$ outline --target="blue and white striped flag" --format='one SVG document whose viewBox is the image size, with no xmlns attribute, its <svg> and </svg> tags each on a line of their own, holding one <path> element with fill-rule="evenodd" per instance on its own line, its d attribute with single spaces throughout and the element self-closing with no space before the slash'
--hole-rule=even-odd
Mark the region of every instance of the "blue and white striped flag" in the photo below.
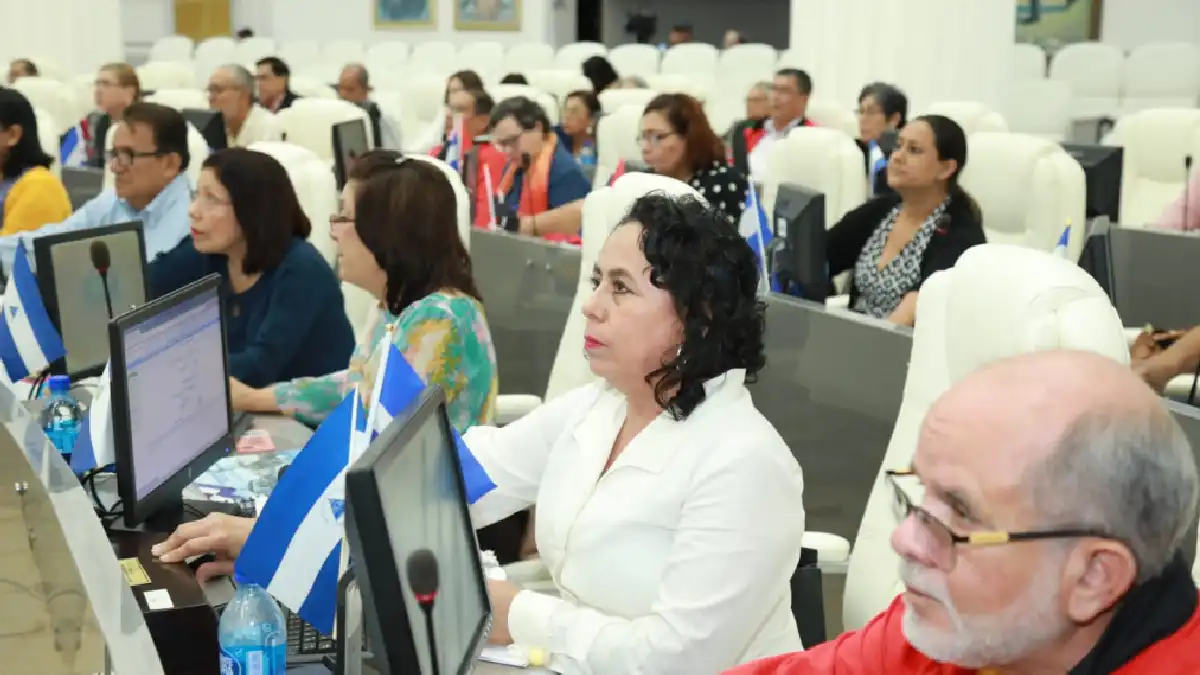
<svg viewBox="0 0 1200 675">
<path fill-rule="evenodd" d="M 273 597 L 325 635 L 332 635 L 335 623 L 339 569 L 344 528 L 344 479 L 356 430 L 363 416 L 361 402 L 357 389 L 344 399 L 319 427 L 272 492 L 235 564 L 235 572 L 247 581 L 263 586 Z"/>
<path fill-rule="evenodd" d="M 12 273 L 3 297 L 3 320 L 0 324 L 0 359 L 10 379 L 15 382 L 43 370 L 51 363 L 65 356 L 65 347 L 46 310 L 22 240 L 18 244 L 12 268 Z"/>
<path fill-rule="evenodd" d="M 111 379 L 110 368 L 107 364 L 99 380 L 97 391 L 91 402 L 73 449 L 71 460 L 71 468 L 77 475 L 97 467 L 104 467 L 114 463 L 115 457 L 113 446 L 111 416 L 111 395 L 110 391 Z"/>
<path fill-rule="evenodd" d="M 768 267 L 768 258 L 767 249 L 772 239 L 772 234 L 769 221 L 759 199 L 753 183 L 748 186 L 745 206 L 739 225 L 739 231 L 754 252 L 759 262 L 760 276 L 759 292 L 763 294 L 769 291 L 779 292 L 775 282 L 771 279 Z"/>
<path fill-rule="evenodd" d="M 1069 257 L 1068 248 L 1070 239 L 1071 227 L 1071 223 L 1068 221 L 1054 249 L 1054 254 L 1061 258 L 1068 259 Z"/>
<path fill-rule="evenodd" d="M 61 167 L 82 167 L 86 164 L 87 156 L 87 150 L 85 137 L 81 125 L 77 124 L 60 137 L 60 143 L 59 159 Z"/>
<path fill-rule="evenodd" d="M 463 115 L 457 114 L 453 117 L 451 132 L 446 142 L 445 155 L 445 161 L 454 171 L 459 171 L 463 157 L 464 122 Z"/>
</svg>

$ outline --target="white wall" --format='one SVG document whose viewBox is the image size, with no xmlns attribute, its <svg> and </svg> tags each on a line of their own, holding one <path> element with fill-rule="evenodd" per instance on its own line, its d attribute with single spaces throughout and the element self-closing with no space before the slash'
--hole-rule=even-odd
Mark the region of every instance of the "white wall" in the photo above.
<svg viewBox="0 0 1200 675">
<path fill-rule="evenodd" d="M 1200 0 L 1105 0 L 1102 21 L 1101 35 L 1102 41 L 1130 49 L 1152 42 L 1168 42 L 1179 41 L 1190 42 L 1200 45 Z"/>
<path fill-rule="evenodd" d="M 697 41 L 719 44 L 725 30 L 732 29 L 743 31 L 751 42 L 770 44 L 781 50 L 788 47 L 789 17 L 792 4 L 791 0 L 655 0 L 649 3 L 642 0 L 603 0 L 602 40 L 611 46 L 632 42 L 632 37 L 623 32 L 628 12 L 641 9 L 657 14 L 658 20 L 655 42 L 664 42 L 671 27 L 678 24 L 692 24 Z"/>
</svg>

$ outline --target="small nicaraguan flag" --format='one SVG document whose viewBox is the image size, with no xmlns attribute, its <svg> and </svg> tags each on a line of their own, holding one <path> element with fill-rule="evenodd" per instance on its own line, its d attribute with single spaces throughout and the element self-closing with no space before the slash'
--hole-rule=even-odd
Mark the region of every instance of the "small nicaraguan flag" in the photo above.
<svg viewBox="0 0 1200 675">
<path fill-rule="evenodd" d="M 759 263 L 760 275 L 760 293 L 764 294 L 769 291 L 779 292 L 770 276 L 767 251 L 772 239 L 772 234 L 769 222 L 757 194 L 755 186 L 751 183 L 747 190 L 746 201 L 739 225 L 739 232 L 746 240 L 748 244 L 754 252 Z"/>
<path fill-rule="evenodd" d="M 235 564 L 235 572 L 246 580 L 264 587 L 272 596 L 326 636 L 332 635 L 335 622 L 345 503 L 344 476 L 350 461 L 350 450 L 357 419 L 362 417 L 361 401 L 357 389 L 348 395 L 319 427 L 272 492 Z"/>
<path fill-rule="evenodd" d="M 1053 251 L 1055 255 L 1065 259 L 1069 258 L 1068 248 L 1071 230 L 1071 223 L 1068 221 Z"/>
<path fill-rule="evenodd" d="M 611 186 L 621 177 L 628 172 L 627 165 L 625 160 L 619 160 L 618 164 L 613 173 L 610 177 L 607 185 Z"/>
<path fill-rule="evenodd" d="M 459 171 L 462 164 L 464 145 L 464 128 L 462 115 L 456 114 L 453 119 L 451 132 L 447 140 L 445 156 L 447 164 L 455 171 Z"/>
<path fill-rule="evenodd" d="M 12 273 L 3 297 L 3 321 L 0 325 L 0 359 L 10 379 L 15 382 L 43 370 L 51 363 L 63 357 L 66 352 L 62 339 L 50 319 L 46 310 L 22 240 L 18 244 L 12 268 Z"/>
<path fill-rule="evenodd" d="M 76 441 L 71 458 L 71 468 L 77 475 L 97 467 L 104 467 L 114 463 L 115 459 L 113 448 L 111 417 L 111 380 L 110 365 L 106 365 L 99 382 L 98 389 L 92 400 Z"/>
<path fill-rule="evenodd" d="M 367 415 L 367 425 L 370 430 L 370 440 L 374 440 L 400 412 L 421 394 L 426 385 L 385 333 L 381 346 L 382 354 L 376 379 L 372 404 Z M 472 504 L 497 487 L 456 431 L 452 430 L 453 437 L 464 479 L 467 501 Z"/>
<path fill-rule="evenodd" d="M 86 164 L 87 156 L 87 147 L 85 134 L 81 126 L 77 124 L 60 137 L 60 147 L 59 158 L 61 167 L 82 167 Z"/>
</svg>

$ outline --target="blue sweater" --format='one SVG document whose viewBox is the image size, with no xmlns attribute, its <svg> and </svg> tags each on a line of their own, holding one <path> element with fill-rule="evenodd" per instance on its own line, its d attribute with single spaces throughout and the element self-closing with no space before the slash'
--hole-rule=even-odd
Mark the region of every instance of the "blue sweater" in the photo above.
<svg viewBox="0 0 1200 675">
<path fill-rule="evenodd" d="M 310 243 L 294 238 L 281 265 L 265 271 L 249 289 L 235 296 L 228 289 L 228 259 L 222 255 L 204 255 L 195 250 L 191 237 L 186 237 L 179 245 L 150 264 L 150 287 L 153 298 L 169 293 L 213 273 L 220 274 L 226 283 L 225 295 L 229 374 L 254 388 L 301 377 L 318 376 L 345 369 L 354 348 L 354 335 L 346 315 L 339 281 L 331 267 Z"/>
</svg>

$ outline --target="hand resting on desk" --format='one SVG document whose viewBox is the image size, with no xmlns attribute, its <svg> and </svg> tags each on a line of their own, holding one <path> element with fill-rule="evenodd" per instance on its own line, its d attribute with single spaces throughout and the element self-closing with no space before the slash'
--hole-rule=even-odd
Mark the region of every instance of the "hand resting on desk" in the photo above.
<svg viewBox="0 0 1200 675">
<path fill-rule="evenodd" d="M 217 576 L 233 576 L 234 561 L 240 553 L 255 523 L 255 519 L 213 513 L 200 520 L 181 525 L 164 541 L 152 547 L 151 553 L 164 563 L 182 562 L 191 557 L 212 553 L 217 557 L 216 561 L 203 564 L 196 571 L 196 580 L 202 584 Z"/>
</svg>

